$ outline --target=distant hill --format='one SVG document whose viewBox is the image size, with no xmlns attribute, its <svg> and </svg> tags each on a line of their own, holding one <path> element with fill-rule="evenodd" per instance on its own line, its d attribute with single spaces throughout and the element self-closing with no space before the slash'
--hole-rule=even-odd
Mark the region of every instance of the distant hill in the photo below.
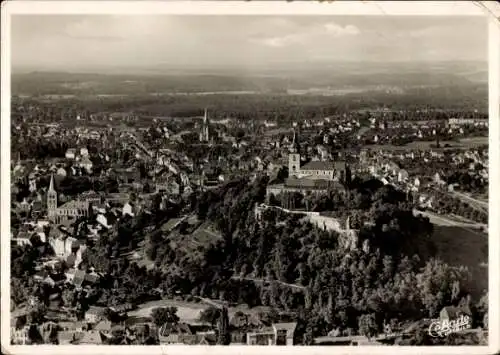
<svg viewBox="0 0 500 355">
<path fill-rule="evenodd" d="M 487 81 L 487 66 L 482 63 L 447 63 L 324 63 L 324 65 L 288 64 L 282 68 L 275 66 L 268 68 L 250 68 L 246 70 L 230 68 L 224 69 L 162 69 L 162 67 L 137 70 L 132 69 L 125 74 L 79 73 L 34 71 L 26 73 L 13 73 L 12 78 L 12 93 L 28 95 L 61 94 L 85 95 L 100 94 L 146 94 L 153 93 L 242 91 L 263 92 L 282 92 L 288 89 L 301 90 L 318 89 L 354 89 L 362 91 L 373 86 L 396 86 L 402 89 L 420 86 L 467 86 Z"/>
</svg>

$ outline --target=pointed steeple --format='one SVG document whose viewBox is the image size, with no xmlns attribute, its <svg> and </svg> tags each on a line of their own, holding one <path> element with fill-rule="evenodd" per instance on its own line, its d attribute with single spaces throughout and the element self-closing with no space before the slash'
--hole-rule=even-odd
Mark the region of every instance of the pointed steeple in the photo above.
<svg viewBox="0 0 500 355">
<path fill-rule="evenodd" d="M 54 177 L 52 173 L 51 176 L 50 182 L 49 186 L 49 190 L 47 191 L 55 191 L 54 184 Z"/>
<path fill-rule="evenodd" d="M 293 128 L 293 135 L 291 147 L 290 147 L 292 152 L 294 153 L 298 153 L 299 151 L 299 145 L 297 132 L 295 128 Z"/>
</svg>

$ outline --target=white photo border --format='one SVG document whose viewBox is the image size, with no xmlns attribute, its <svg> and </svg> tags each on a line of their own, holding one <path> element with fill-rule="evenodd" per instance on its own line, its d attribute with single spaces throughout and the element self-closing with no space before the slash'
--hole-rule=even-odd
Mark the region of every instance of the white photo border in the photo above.
<svg viewBox="0 0 500 355">
<path fill-rule="evenodd" d="M 313 2 L 297 1 L 293 2 L 279 1 L 73 1 L 20 1 L 2 1 L 1 24 L 1 165 L 1 216 L 0 220 L 1 236 L 1 335 L 2 353 L 9 354 L 115 354 L 139 354 L 143 353 L 168 354 L 262 354 L 329 354 L 333 352 L 341 354 L 381 354 L 392 353 L 415 354 L 494 354 L 500 351 L 499 339 L 500 329 L 499 309 L 500 229 L 498 214 L 500 207 L 500 185 L 491 182 L 500 182 L 500 128 L 499 119 L 500 103 L 500 5 L 492 1 L 369 1 L 353 1 L 343 2 L 335 1 Z M 22 14 L 83 14 L 144 15 L 148 14 L 193 15 L 334 15 L 415 16 L 480 16 L 488 18 L 489 34 L 489 212 L 489 346 L 434 347 L 408 347 L 404 346 L 387 348 L 382 346 L 338 347 L 314 346 L 307 347 L 213 346 L 88 346 L 62 345 L 16 346 L 10 345 L 10 176 L 10 46 L 11 34 L 10 22 L 11 16 Z"/>
</svg>

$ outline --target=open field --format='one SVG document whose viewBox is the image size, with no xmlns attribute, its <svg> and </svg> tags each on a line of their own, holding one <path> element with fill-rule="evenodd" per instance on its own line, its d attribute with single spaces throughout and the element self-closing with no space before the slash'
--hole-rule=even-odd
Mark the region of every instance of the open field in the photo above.
<svg viewBox="0 0 500 355">
<path fill-rule="evenodd" d="M 480 297 L 483 290 L 488 289 L 488 234 L 477 228 L 480 224 L 468 223 L 461 218 L 455 216 L 445 217 L 430 212 L 417 212 L 428 217 L 434 225 L 434 232 L 432 236 L 432 240 L 435 247 L 435 256 L 452 266 L 465 266 L 472 273 L 467 286 L 474 298 Z"/>
<path fill-rule="evenodd" d="M 388 144 L 382 145 L 378 145 L 372 144 L 363 146 L 366 148 L 376 150 L 403 150 L 414 149 L 427 150 L 431 149 L 435 150 L 458 149 L 468 149 L 477 147 L 488 144 L 488 137 L 473 137 L 469 138 L 464 138 L 457 142 L 453 141 L 441 141 L 440 143 L 441 147 L 439 149 L 430 147 L 437 143 L 434 141 L 424 141 L 412 142 L 402 146 L 397 146 Z M 449 147 L 445 147 L 443 146 L 449 143 Z"/>
<path fill-rule="evenodd" d="M 134 317 L 147 317 L 151 316 L 152 309 L 159 307 L 177 307 L 177 314 L 181 321 L 188 322 L 192 322 L 198 320 L 200 313 L 209 306 L 201 303 L 179 301 L 173 300 L 168 300 L 164 299 L 166 300 L 151 301 L 143 304 L 139 306 L 139 308 L 133 311 L 129 312 L 129 316 Z"/>
<path fill-rule="evenodd" d="M 488 260 L 488 239 L 486 233 L 477 234 L 462 228 L 449 226 L 435 226 L 433 239 L 438 257 L 451 265 L 457 266 L 464 265 L 471 271 L 471 278 L 468 286 L 474 298 L 479 297 L 482 291 L 488 288 L 488 270 L 487 266 Z"/>
<path fill-rule="evenodd" d="M 207 302 L 190 302 L 166 299 L 161 300 L 152 301 L 141 304 L 137 309 L 128 313 L 129 318 L 150 317 L 152 309 L 159 307 L 177 307 L 177 314 L 182 322 L 197 323 L 201 312 L 212 305 Z M 250 308 L 246 305 L 236 305 L 228 308 L 229 317 L 231 318 L 236 312 L 240 311 L 247 314 L 256 315 L 261 312 L 267 312 L 271 309 L 269 307 L 261 306 Z M 215 301 L 211 301 L 212 304 L 220 302 Z"/>
</svg>

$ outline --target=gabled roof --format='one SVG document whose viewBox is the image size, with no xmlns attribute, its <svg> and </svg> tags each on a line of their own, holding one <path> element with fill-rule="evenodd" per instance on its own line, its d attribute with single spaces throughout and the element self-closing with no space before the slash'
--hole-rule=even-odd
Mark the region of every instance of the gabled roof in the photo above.
<svg viewBox="0 0 500 355">
<path fill-rule="evenodd" d="M 105 308 L 104 307 L 90 306 L 86 313 L 88 314 L 88 313 L 96 315 L 102 315 L 102 312 L 103 314 Z"/>
<path fill-rule="evenodd" d="M 471 315 L 471 312 L 469 308 L 467 307 L 462 307 L 446 306 L 448 307 L 444 307 L 441 312 L 446 312 L 447 315 L 451 318 L 456 318 L 463 314 L 470 315 Z"/>
<path fill-rule="evenodd" d="M 102 336 L 100 332 L 92 331 L 86 331 L 88 332 L 84 332 L 83 338 L 79 341 L 79 344 L 93 344 L 98 345 L 103 343 L 103 341 Z"/>
<path fill-rule="evenodd" d="M 92 165 L 93 164 L 91 160 L 87 157 L 86 156 L 82 158 L 80 162 L 80 164 L 88 164 Z"/>
<path fill-rule="evenodd" d="M 45 280 L 48 276 L 49 278 L 49 274 L 46 270 L 42 270 L 40 271 L 36 273 L 35 273 L 34 277 L 39 278 L 43 280 Z"/>
<path fill-rule="evenodd" d="M 204 334 L 206 335 L 202 335 L 200 341 L 197 343 L 200 345 L 215 345 L 216 343 L 216 336 L 212 334 Z"/>
<path fill-rule="evenodd" d="M 94 283 L 98 281 L 99 279 L 99 275 L 95 274 L 86 274 L 84 278 L 85 281 L 90 283 Z"/>
<path fill-rule="evenodd" d="M 85 278 L 85 271 L 81 270 L 76 270 L 74 276 L 73 280 L 73 284 L 76 286 L 81 286 Z"/>
<path fill-rule="evenodd" d="M 74 331 L 58 331 L 57 333 L 57 337 L 60 345 L 61 344 L 66 344 L 71 343 L 76 340 L 77 336 L 77 333 Z"/>
<path fill-rule="evenodd" d="M 301 167 L 301 170 L 327 170 L 327 171 L 331 170 L 335 170 L 335 164 L 334 162 L 316 161 L 312 161 L 308 163 Z"/>
<path fill-rule="evenodd" d="M 112 324 L 110 321 L 106 320 L 102 320 L 95 325 L 94 330 L 99 331 L 111 331 L 112 325 Z"/>
<path fill-rule="evenodd" d="M 66 260 L 66 264 L 71 267 L 73 267 L 75 263 L 76 259 L 76 255 L 72 253 L 72 254 L 69 255 Z"/>
<path fill-rule="evenodd" d="M 189 324 L 185 323 L 179 323 L 175 324 L 171 323 L 166 323 L 160 327 L 159 331 L 159 335 L 163 337 L 166 337 L 173 334 L 179 335 L 182 334 L 192 335 L 194 333 L 193 332 Z"/>
</svg>

